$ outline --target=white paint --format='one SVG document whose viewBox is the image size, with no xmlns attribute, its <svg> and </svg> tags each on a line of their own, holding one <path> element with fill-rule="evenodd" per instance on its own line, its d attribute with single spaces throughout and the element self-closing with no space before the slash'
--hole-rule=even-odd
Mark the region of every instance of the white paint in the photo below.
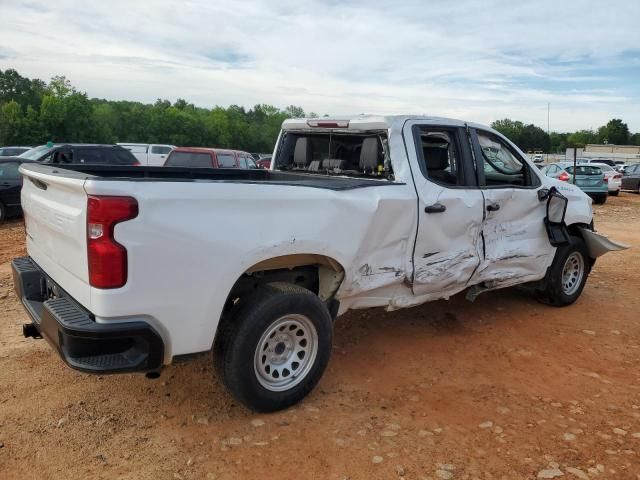
<svg viewBox="0 0 640 480">
<path fill-rule="evenodd" d="M 428 117 L 357 117 L 350 120 L 349 130 L 387 129 L 395 179 L 395 184 L 342 191 L 294 186 L 201 180 L 190 182 L 140 181 L 87 179 L 53 173 L 53 167 L 22 166 L 23 175 L 48 183 L 48 190 L 39 190 L 26 179 L 23 191 L 30 254 L 45 271 L 94 315 L 99 323 L 141 319 L 154 325 L 166 341 L 166 363 L 175 355 L 204 351 L 211 347 L 223 306 L 235 281 L 255 264 L 277 256 L 295 254 L 318 254 L 330 257 L 344 268 L 345 278 L 337 294 L 343 313 L 350 308 L 382 306 L 392 310 L 448 297 L 472 285 L 487 281 L 493 288 L 541 279 L 556 250 L 549 245 L 543 224 L 544 202 L 537 201 L 537 189 L 518 191 L 511 189 L 484 191 L 484 196 L 505 206 L 495 215 L 483 216 L 486 201 L 480 189 L 448 189 L 427 181 L 420 171 L 414 146 L 405 136 L 413 124 L 463 126 L 464 122 Z M 88 287 L 85 236 L 86 194 L 135 196 L 139 204 L 139 216 L 116 226 L 115 239 L 128 249 L 128 284 L 119 289 L 103 290 Z M 539 174 L 527 159 L 545 189 L 556 184 L 569 199 L 567 222 L 588 224 L 591 220 L 590 199 L 575 187 Z M 438 202 L 446 204 L 447 212 L 439 214 L 424 214 L 424 206 Z M 303 128 L 300 124 L 288 120 L 284 128 Z M 485 235 L 486 253 L 481 247 L 481 232 Z"/>
</svg>

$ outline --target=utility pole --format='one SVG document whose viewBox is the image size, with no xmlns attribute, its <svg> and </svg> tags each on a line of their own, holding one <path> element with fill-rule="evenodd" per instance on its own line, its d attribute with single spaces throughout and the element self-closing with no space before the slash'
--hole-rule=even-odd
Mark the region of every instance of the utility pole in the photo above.
<svg viewBox="0 0 640 480">
<path fill-rule="evenodd" d="M 547 152 L 546 163 L 549 163 L 549 150 L 551 149 L 550 128 L 550 102 L 548 102 L 547 128 L 547 132 L 549 144 L 548 145 Z"/>
</svg>

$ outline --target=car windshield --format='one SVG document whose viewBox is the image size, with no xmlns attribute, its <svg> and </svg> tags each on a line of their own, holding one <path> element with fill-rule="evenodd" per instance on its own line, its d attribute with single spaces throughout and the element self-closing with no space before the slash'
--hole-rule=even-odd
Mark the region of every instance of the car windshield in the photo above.
<svg viewBox="0 0 640 480">
<path fill-rule="evenodd" d="M 19 155 L 19 157 L 24 158 L 31 160 L 38 160 L 44 156 L 55 147 L 53 146 L 42 145 L 31 149 Z"/>
</svg>

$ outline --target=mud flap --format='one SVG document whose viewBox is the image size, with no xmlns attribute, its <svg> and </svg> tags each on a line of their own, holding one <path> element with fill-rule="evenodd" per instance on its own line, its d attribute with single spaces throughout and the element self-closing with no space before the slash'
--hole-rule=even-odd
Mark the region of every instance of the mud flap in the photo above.
<svg viewBox="0 0 640 480">
<path fill-rule="evenodd" d="M 594 259 L 605 254 L 606 253 L 612 251 L 624 250 L 631 247 L 628 245 L 618 243 L 611 240 L 607 237 L 603 235 L 580 226 L 580 231 L 589 251 L 590 257 Z"/>
</svg>

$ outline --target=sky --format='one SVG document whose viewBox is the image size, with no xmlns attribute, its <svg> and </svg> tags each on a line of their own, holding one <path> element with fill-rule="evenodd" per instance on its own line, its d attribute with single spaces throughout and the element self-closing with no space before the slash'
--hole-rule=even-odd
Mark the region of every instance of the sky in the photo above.
<svg viewBox="0 0 640 480">
<path fill-rule="evenodd" d="M 510 118 L 547 128 L 547 107 L 550 103 L 550 130 L 569 131 L 599 127 L 612 118 L 622 118 L 634 133 L 640 131 L 640 1 L 547 0 L 520 2 L 497 0 L 456 1 L 411 0 L 393 1 L 317 0 L 212 0 L 152 1 L 0 0 L 0 18 L 4 19 L 0 41 L 0 69 L 14 68 L 25 76 L 45 79 L 64 74 L 76 87 L 94 97 L 154 102 L 158 97 L 173 101 L 180 97 L 201 107 L 266 104 L 282 107 L 293 104 L 320 114 L 399 113 L 445 116 L 488 124 L 497 119 Z"/>
</svg>

